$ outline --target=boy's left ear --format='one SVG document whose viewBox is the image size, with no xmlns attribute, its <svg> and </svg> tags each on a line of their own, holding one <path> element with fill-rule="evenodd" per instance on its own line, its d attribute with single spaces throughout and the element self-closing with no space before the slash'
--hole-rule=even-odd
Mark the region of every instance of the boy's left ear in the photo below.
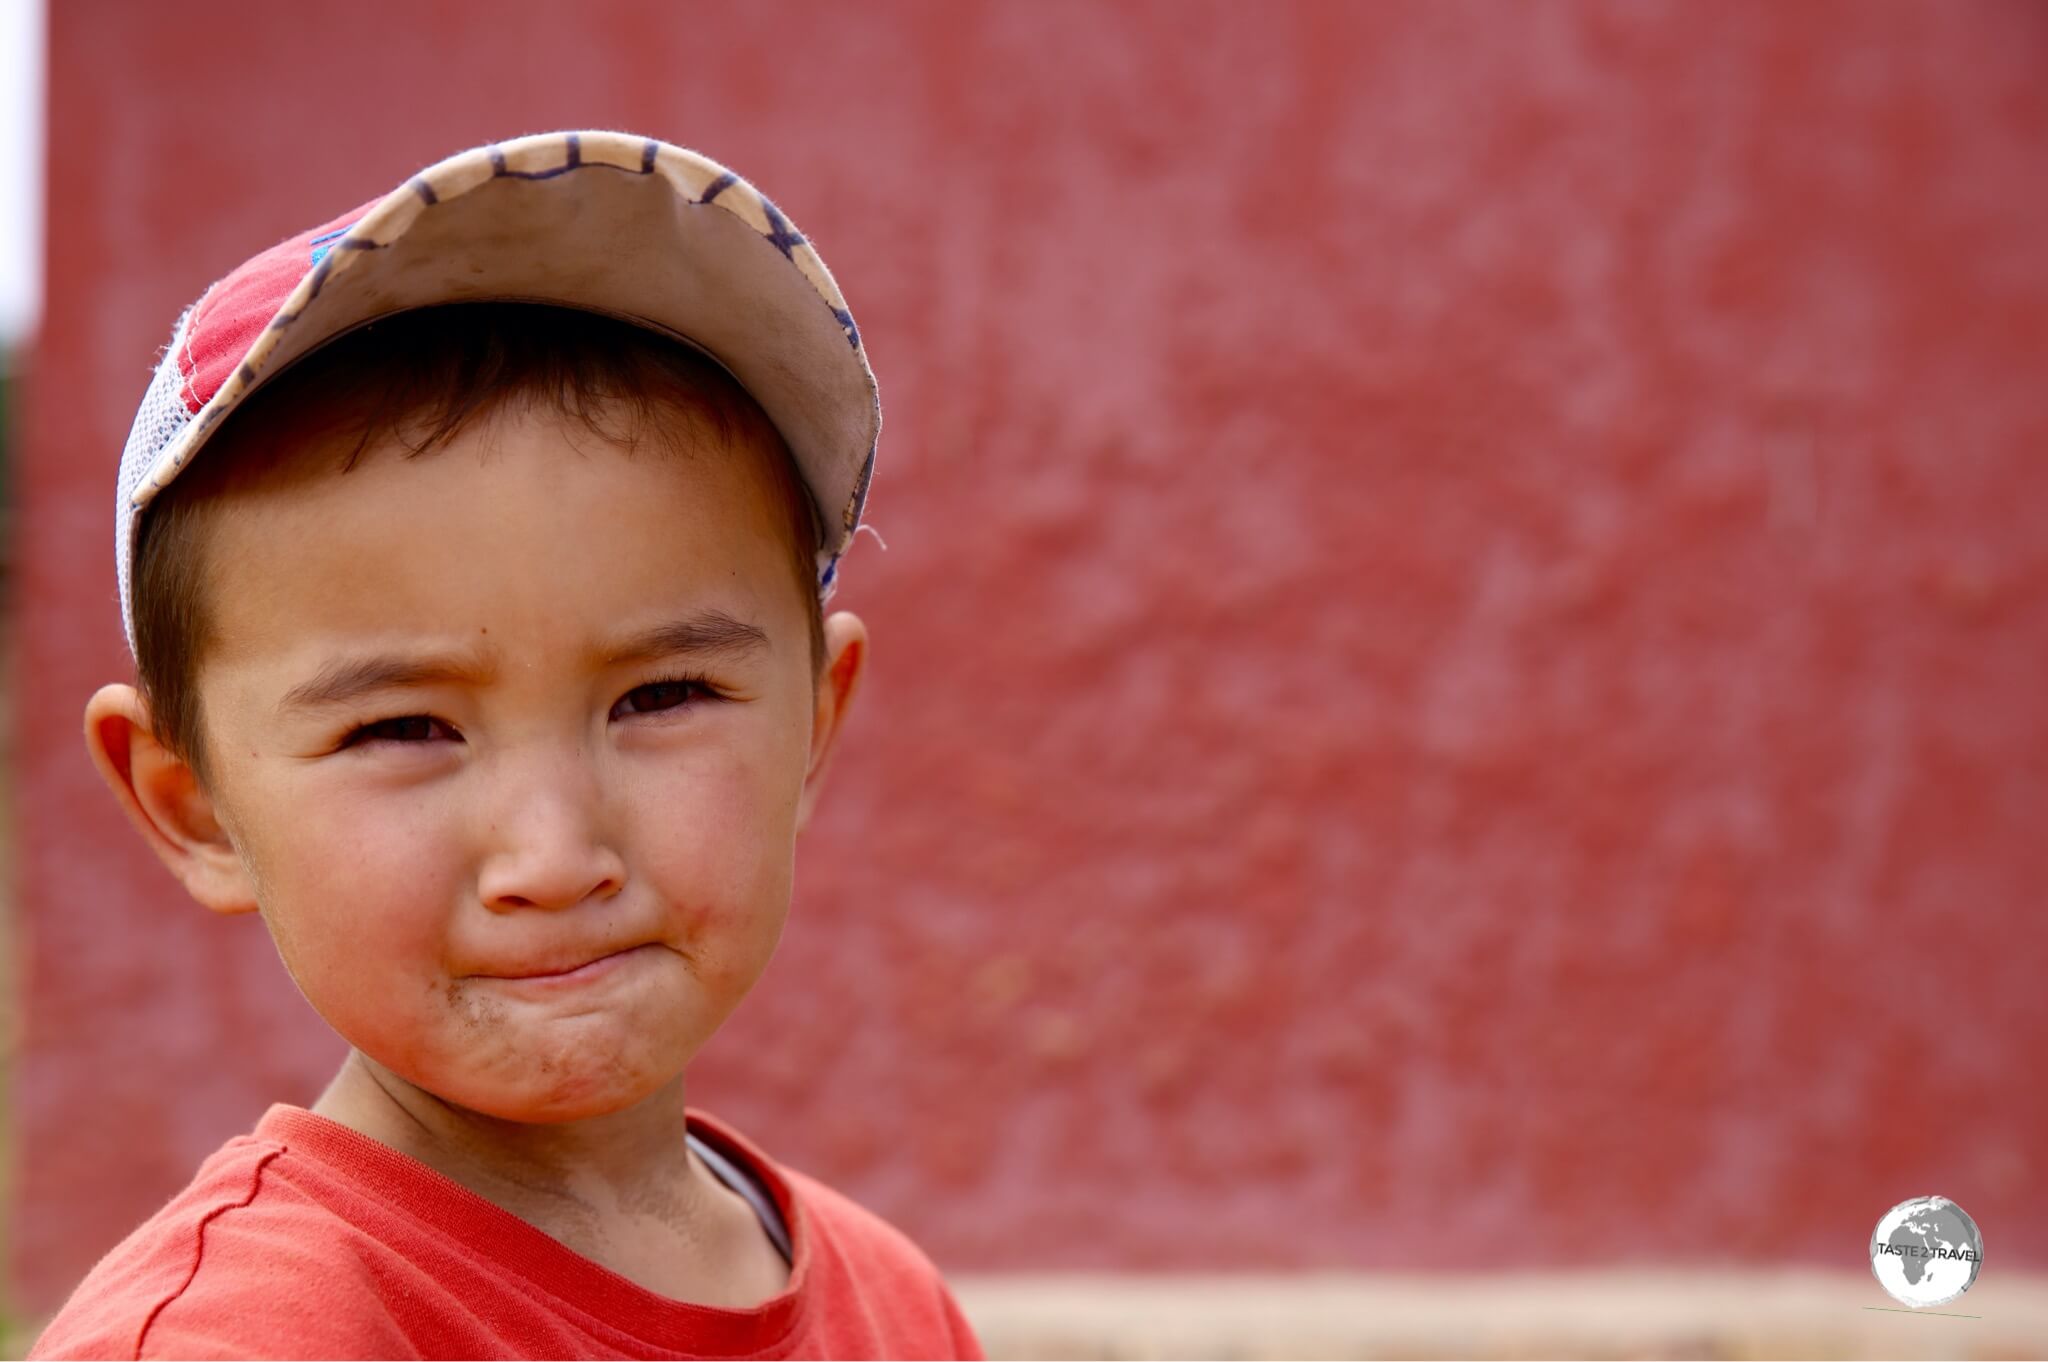
<svg viewBox="0 0 2048 1362">
<path fill-rule="evenodd" d="M 850 612 L 835 612 L 824 621 L 826 652 L 824 669 L 814 689 L 814 716 L 807 771 L 799 803 L 797 825 L 800 830 L 808 823 L 821 789 L 847 713 L 864 673 L 868 650 L 868 638 L 864 623 Z"/>
</svg>

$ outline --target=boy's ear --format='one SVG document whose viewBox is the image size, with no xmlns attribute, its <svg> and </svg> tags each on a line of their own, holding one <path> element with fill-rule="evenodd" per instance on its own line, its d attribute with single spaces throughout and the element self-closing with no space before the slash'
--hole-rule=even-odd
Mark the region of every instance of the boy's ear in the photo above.
<svg viewBox="0 0 2048 1362">
<path fill-rule="evenodd" d="M 85 710 L 85 740 L 92 759 L 128 817 L 150 847 L 197 901 L 215 912 L 232 914 L 253 911 L 258 907 L 251 878 L 191 767 L 156 740 L 146 703 L 132 685 L 109 684 L 94 694 Z"/>
<path fill-rule="evenodd" d="M 864 622 L 850 612 L 835 612 L 824 621 L 826 652 L 823 672 L 814 688 L 814 716 L 808 766 L 800 800 L 797 825 L 799 830 L 807 824 L 818 798 L 847 713 L 864 672 L 869 646 Z"/>
</svg>

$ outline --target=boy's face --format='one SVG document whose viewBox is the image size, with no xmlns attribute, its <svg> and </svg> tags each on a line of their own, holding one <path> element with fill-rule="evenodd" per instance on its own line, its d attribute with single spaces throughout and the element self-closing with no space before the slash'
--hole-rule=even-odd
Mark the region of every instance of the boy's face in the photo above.
<svg viewBox="0 0 2048 1362">
<path fill-rule="evenodd" d="M 217 818 L 225 851 L 186 883 L 218 909 L 259 904 L 285 964 L 310 1002 L 350 1044 L 443 1101 L 512 1121 L 561 1122 L 625 1108 L 674 1078 L 753 985 L 774 951 L 790 901 L 794 839 L 864 653 L 856 620 L 834 617 L 831 666 L 815 687 L 805 600 L 789 561 L 787 522 L 763 450 L 702 442 L 679 455 L 647 447 L 631 455 L 550 415 L 507 408 L 422 459 L 375 448 L 351 469 L 270 473 L 228 493 L 209 540 L 211 640 L 198 675 L 212 786 L 187 798 Z"/>
</svg>

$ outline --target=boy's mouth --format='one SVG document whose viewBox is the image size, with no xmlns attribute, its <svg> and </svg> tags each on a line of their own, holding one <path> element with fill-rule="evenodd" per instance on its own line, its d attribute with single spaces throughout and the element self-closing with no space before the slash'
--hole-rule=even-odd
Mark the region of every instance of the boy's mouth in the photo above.
<svg viewBox="0 0 2048 1362">
<path fill-rule="evenodd" d="M 632 959 L 660 949 L 659 943 L 648 942 L 620 948 L 595 956 L 587 955 L 520 968 L 478 973 L 472 977 L 530 986 L 579 983 L 593 980 L 614 971 Z"/>
</svg>

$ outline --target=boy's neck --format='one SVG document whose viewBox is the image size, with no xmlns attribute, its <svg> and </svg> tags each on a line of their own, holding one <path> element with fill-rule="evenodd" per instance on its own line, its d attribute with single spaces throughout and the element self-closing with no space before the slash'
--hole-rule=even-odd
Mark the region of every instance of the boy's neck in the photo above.
<svg viewBox="0 0 2048 1362">
<path fill-rule="evenodd" d="M 668 1239 L 669 1251 L 699 1249 L 711 1261 L 734 1229 L 733 1204 L 736 1200 L 686 1147 L 683 1075 L 630 1109 L 587 1120 L 543 1125 L 506 1121 L 450 1105 L 352 1049 L 339 1072 L 311 1110 L 419 1160 L 581 1253 L 665 1294 L 677 1294 L 675 1283 L 657 1283 L 633 1267 L 637 1247 Z M 739 1227 L 760 1236 L 749 1210 Z"/>
</svg>

